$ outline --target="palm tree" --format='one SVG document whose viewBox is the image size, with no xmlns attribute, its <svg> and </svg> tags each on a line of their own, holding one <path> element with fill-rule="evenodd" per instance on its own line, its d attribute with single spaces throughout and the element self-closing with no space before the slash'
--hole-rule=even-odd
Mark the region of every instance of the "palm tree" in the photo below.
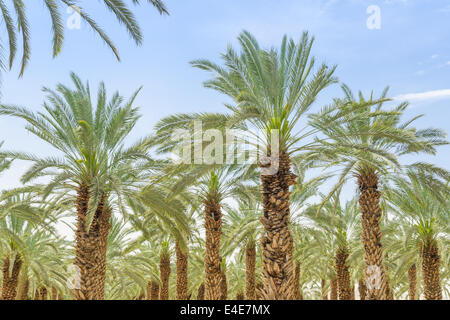
<svg viewBox="0 0 450 320">
<path fill-rule="evenodd" d="M 420 256 L 422 264 L 422 274 L 425 299 L 430 300 L 442 300 L 442 293 L 440 277 L 440 258 L 439 247 L 446 248 L 448 244 L 449 226 L 449 222 L 447 209 L 449 204 L 448 200 L 450 194 L 450 190 L 448 186 L 449 174 L 442 169 L 438 171 L 444 173 L 445 181 L 441 181 L 420 170 L 415 170 L 408 170 L 407 179 L 397 179 L 396 184 L 397 188 L 391 190 L 388 194 L 389 199 L 393 204 L 392 208 L 399 218 L 404 219 L 409 222 L 409 226 L 408 235 L 414 234 L 415 245 L 414 250 L 417 256 Z M 415 263 L 408 270 L 408 276 L 411 284 L 410 297 L 415 298 Z M 433 185 L 429 186 L 429 181 L 433 181 Z"/>
<path fill-rule="evenodd" d="M 221 296 L 220 287 L 222 280 L 221 268 L 222 258 L 220 254 L 220 244 L 222 232 L 222 213 L 221 206 L 222 198 L 221 187 L 218 176 L 213 172 L 211 172 L 210 177 L 204 181 L 204 214 L 206 235 L 204 264 L 205 266 L 205 300 L 220 300 Z"/>
<path fill-rule="evenodd" d="M 20 76 L 22 76 L 30 59 L 31 51 L 31 30 L 26 12 L 26 5 L 23 0 L 14 0 L 12 1 L 0 0 L 0 9 L 8 37 L 9 53 L 8 67 L 11 69 L 15 60 L 17 52 L 17 38 L 22 37 L 22 54 Z M 55 57 L 61 52 L 64 40 L 64 20 L 61 11 L 66 7 L 71 7 L 79 14 L 80 18 L 88 24 L 112 50 L 119 61 L 120 59 L 119 54 L 117 49 L 113 42 L 106 33 L 88 13 L 80 6 L 78 2 L 71 0 L 44 0 L 43 3 L 50 15 L 52 26 L 53 39 L 52 44 L 53 57 Z M 124 25 L 131 38 L 139 45 L 142 43 L 143 38 L 141 30 L 133 12 L 123 0 L 102 0 L 107 9 L 112 12 L 119 23 Z M 151 0 L 150 3 L 158 10 L 160 14 L 169 14 L 162 0 Z M 143 1 L 135 0 L 131 2 L 135 5 L 139 5 Z M 11 11 L 11 6 L 16 16 L 15 20 Z M 1 63 L 2 67 L 5 64 Z"/>
<path fill-rule="evenodd" d="M 38 177 L 47 176 L 51 181 L 45 186 L 44 195 L 61 194 L 72 199 L 75 204 L 77 220 L 75 243 L 75 266 L 79 269 L 81 286 L 76 291 L 78 299 L 103 299 L 106 268 L 106 260 L 107 242 L 113 205 L 126 216 L 128 211 L 123 202 L 123 197 L 129 197 L 136 193 L 136 185 L 140 182 L 149 160 L 146 152 L 149 146 L 145 138 L 130 147 L 126 148 L 123 141 L 132 130 L 139 117 L 137 108 L 132 106 L 139 90 L 134 93 L 130 100 L 125 102 L 117 92 L 108 104 L 104 84 L 99 86 L 97 104 L 93 109 L 89 85 L 84 85 L 78 76 L 72 73 L 71 77 L 76 89 L 72 90 L 62 84 L 58 85 L 56 91 L 44 88 L 48 96 L 44 106 L 46 113 L 34 113 L 24 108 L 13 106 L 0 106 L 0 115 L 8 115 L 24 119 L 27 123 L 27 130 L 46 142 L 59 151 L 62 157 L 54 157 L 40 158 L 27 153 L 7 152 L 7 156 L 23 160 L 33 161 L 33 166 L 22 176 L 22 182 L 26 183 Z"/>
<path fill-rule="evenodd" d="M 379 278 L 379 284 L 368 287 L 368 299 L 376 299 L 383 300 L 387 298 L 387 281 L 385 268 L 383 263 L 382 234 L 380 228 L 380 221 L 382 217 L 382 210 L 380 206 L 381 193 L 379 189 L 380 177 L 388 178 L 390 173 L 398 173 L 401 168 L 398 157 L 407 154 L 416 154 L 420 152 L 435 153 L 435 146 L 445 144 L 444 138 L 445 134 L 440 130 L 435 129 L 417 130 L 409 126 L 416 118 L 401 124 L 401 117 L 408 104 L 402 103 L 392 110 L 383 110 L 387 94 L 387 88 L 383 93 L 380 99 L 373 99 L 372 95 L 367 101 L 360 92 L 358 101 L 356 100 L 349 88 L 344 85 L 345 99 L 335 99 L 334 104 L 338 108 L 326 108 L 320 113 L 311 116 L 313 126 L 322 132 L 326 138 L 321 141 L 324 147 L 322 158 L 329 158 L 328 166 L 342 166 L 342 172 L 333 191 L 339 190 L 349 177 L 356 177 L 359 190 L 359 203 L 362 214 L 361 218 L 362 226 L 362 240 L 364 245 L 366 269 L 366 276 L 375 276 Z M 335 111 L 348 114 L 343 119 L 342 124 L 335 120 L 338 115 Z"/>
<path fill-rule="evenodd" d="M 256 242 L 258 235 L 262 233 L 262 227 L 259 221 L 260 214 L 260 210 L 259 206 L 255 200 L 249 201 L 243 200 L 245 201 L 240 201 L 237 210 L 231 208 L 227 210 L 227 215 L 225 219 L 225 224 L 226 228 L 224 232 L 226 237 L 224 247 L 227 248 L 226 253 L 227 254 L 237 249 L 239 250 L 239 256 L 245 255 L 245 300 L 256 300 L 256 248 L 257 250 Z"/>
<path fill-rule="evenodd" d="M 216 90 L 229 96 L 236 106 L 228 106 L 232 113 L 229 124 L 234 126 L 247 124 L 262 131 L 263 137 L 257 142 L 263 147 L 262 156 L 260 160 L 261 174 L 263 213 L 261 220 L 266 232 L 262 240 L 264 297 L 268 299 L 292 299 L 294 295 L 294 263 L 292 257 L 293 243 L 289 229 L 290 217 L 289 202 L 290 194 L 289 187 L 295 183 L 296 176 L 291 172 L 291 158 L 295 152 L 309 150 L 315 146 L 305 143 L 300 145 L 301 141 L 312 134 L 298 131 L 296 125 L 310 108 L 320 92 L 325 88 L 337 80 L 332 77 L 336 67 L 329 68 L 324 63 L 315 70 L 315 59 L 310 57 L 310 53 L 313 41 L 306 32 L 298 43 L 284 37 L 279 51 L 274 49 L 268 50 L 261 49 L 255 38 L 249 32 L 243 32 L 238 39 L 242 49 L 239 55 L 230 46 L 223 56 L 225 68 L 206 60 L 199 60 L 192 62 L 193 66 L 212 72 L 215 78 L 206 82 L 205 86 Z"/>
<path fill-rule="evenodd" d="M 105 297 L 108 299 L 115 299 L 134 298 L 147 290 L 147 284 L 149 276 L 153 278 L 158 276 L 154 270 L 158 267 L 153 255 L 149 252 L 147 247 L 143 246 L 141 237 L 135 238 L 136 229 L 132 228 L 127 222 L 112 215 L 111 222 L 111 230 L 108 236 L 107 261 L 108 266 L 106 276 Z"/>
</svg>

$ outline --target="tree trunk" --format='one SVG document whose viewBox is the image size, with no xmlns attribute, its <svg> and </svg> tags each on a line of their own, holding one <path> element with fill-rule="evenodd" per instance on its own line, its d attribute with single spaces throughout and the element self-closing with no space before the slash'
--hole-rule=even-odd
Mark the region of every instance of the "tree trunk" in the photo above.
<svg viewBox="0 0 450 320">
<path fill-rule="evenodd" d="M 58 300 L 58 293 L 56 287 L 52 286 L 51 293 L 51 300 Z"/>
<path fill-rule="evenodd" d="M 236 296 L 236 297 L 235 301 L 236 300 L 240 301 L 245 300 L 244 293 L 241 291 L 239 291 Z"/>
<path fill-rule="evenodd" d="M 41 287 L 39 291 L 40 300 L 47 300 L 48 298 L 48 291 L 46 287 Z"/>
<path fill-rule="evenodd" d="M 255 244 L 252 240 L 247 244 L 246 251 L 246 256 L 245 260 L 246 266 L 246 300 L 256 300 L 255 284 L 255 280 L 256 256 L 256 249 Z"/>
<path fill-rule="evenodd" d="M 365 300 L 366 298 L 366 294 L 367 290 L 366 283 L 364 279 L 360 279 L 358 283 L 358 288 L 359 292 L 360 300 Z"/>
<path fill-rule="evenodd" d="M 263 286 L 262 282 L 258 282 L 256 285 L 255 290 L 256 300 L 262 300 L 263 298 L 264 284 Z"/>
<path fill-rule="evenodd" d="M 378 190 L 378 177 L 373 170 L 367 170 L 362 172 L 357 176 L 358 180 L 358 185 L 360 192 L 359 203 L 362 214 L 361 216 L 362 226 L 362 240 L 364 248 L 364 258 L 366 267 L 365 274 L 366 274 L 367 296 L 367 300 L 386 300 L 387 281 L 383 263 L 383 253 L 381 241 L 382 235 L 380 228 L 381 212 L 379 203 L 381 194 Z"/>
<path fill-rule="evenodd" d="M 228 294 L 228 288 L 226 272 L 225 271 L 221 271 L 221 275 L 220 290 L 220 300 L 227 300 Z"/>
<path fill-rule="evenodd" d="M 153 280 L 150 280 L 147 287 L 147 300 L 159 300 L 159 286 L 157 282 Z"/>
<path fill-rule="evenodd" d="M 203 282 L 199 287 L 198 289 L 197 296 L 197 300 L 205 300 L 205 287 Z"/>
<path fill-rule="evenodd" d="M 417 276 L 416 265 L 414 264 L 409 268 L 408 272 L 409 290 L 409 300 L 416 300 L 416 295 L 417 295 L 416 291 L 417 285 Z"/>
<path fill-rule="evenodd" d="M 19 290 L 16 297 L 16 300 L 28 300 L 28 296 L 29 286 L 30 283 L 28 278 L 24 277 L 21 278 Z"/>
<path fill-rule="evenodd" d="M 160 280 L 161 284 L 160 293 L 160 300 L 169 300 L 169 280 L 171 271 L 170 262 L 170 256 L 167 252 L 163 252 L 160 257 Z"/>
<path fill-rule="evenodd" d="M 289 188 L 296 183 L 296 176 L 290 172 L 290 159 L 288 154 L 281 151 L 278 159 L 274 156 L 267 158 L 269 163 L 261 164 L 261 173 L 262 201 L 264 213 L 260 220 L 265 230 L 265 234 L 261 240 L 262 248 L 262 262 L 263 268 L 262 277 L 264 286 L 263 299 L 270 300 L 291 300 L 295 299 L 295 287 L 293 254 L 293 239 L 289 228 L 290 220 L 290 193 Z M 268 167 L 274 168 L 279 170 L 273 170 Z"/>
<path fill-rule="evenodd" d="M 188 300 L 188 252 L 184 253 L 180 246 L 177 241 L 175 246 L 176 250 L 176 300 Z"/>
<path fill-rule="evenodd" d="M 78 286 L 73 291 L 76 300 L 100 300 L 104 299 L 104 289 L 106 273 L 106 260 L 107 240 L 110 229 L 111 210 L 105 206 L 106 197 L 102 196 L 94 215 L 89 231 L 87 228 L 88 223 L 87 218 L 89 199 L 90 195 L 88 186 L 82 185 L 78 188 L 76 201 L 77 217 L 77 225 L 75 241 L 76 241 L 75 252 L 75 259 L 74 263 L 77 269 Z"/>
<path fill-rule="evenodd" d="M 440 257 L 437 245 L 434 241 L 428 240 L 422 248 L 422 271 L 424 286 L 424 294 L 426 300 L 442 300 L 442 291 L 440 283 Z"/>
<path fill-rule="evenodd" d="M 7 256 L 4 260 L 2 270 L 3 275 L 2 286 L 2 295 L 1 300 L 15 300 L 17 293 L 17 289 L 19 280 L 19 276 L 22 266 L 23 262 L 20 256 L 16 255 L 14 259 L 11 274 L 10 269 L 11 257 Z"/>
<path fill-rule="evenodd" d="M 294 285 L 295 283 L 294 292 L 294 299 L 297 300 L 302 300 L 300 286 L 301 267 L 300 261 L 299 263 L 298 260 L 295 264 L 294 279 Z"/>
<path fill-rule="evenodd" d="M 335 265 L 337 277 L 337 281 L 338 297 L 339 300 L 351 300 L 351 287 L 349 267 L 347 263 L 347 259 L 349 255 L 347 248 L 338 248 L 335 258 Z"/>
<path fill-rule="evenodd" d="M 350 300 L 355 300 L 355 287 L 353 284 L 351 287 L 350 296 Z"/>
<path fill-rule="evenodd" d="M 328 300 L 328 294 L 326 288 L 326 281 L 325 279 L 321 279 L 321 290 L 322 300 Z"/>
<path fill-rule="evenodd" d="M 221 297 L 220 285 L 222 280 L 221 271 L 220 267 L 222 259 L 220 255 L 220 243 L 222 231 L 222 214 L 220 205 L 212 201 L 204 201 L 205 209 L 205 219 L 206 243 L 204 263 L 205 271 L 205 300 L 219 300 Z"/>
<path fill-rule="evenodd" d="M 386 281 L 386 299 L 389 300 L 394 300 L 393 290 L 391 289 L 390 284 L 389 273 L 389 269 L 387 265 L 385 265 Z M 387 259 L 387 254 L 386 257 Z"/>
<path fill-rule="evenodd" d="M 330 286 L 330 300 L 338 300 L 338 289 L 337 278 L 333 278 L 331 281 Z"/>
</svg>

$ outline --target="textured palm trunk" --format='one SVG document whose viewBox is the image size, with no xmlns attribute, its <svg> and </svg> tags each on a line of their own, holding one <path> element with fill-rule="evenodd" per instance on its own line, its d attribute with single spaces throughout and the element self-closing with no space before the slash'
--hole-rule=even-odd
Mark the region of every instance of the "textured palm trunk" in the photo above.
<svg viewBox="0 0 450 320">
<path fill-rule="evenodd" d="M 322 300 L 328 300 L 328 293 L 326 289 L 326 281 L 325 279 L 321 279 L 321 292 Z"/>
<path fill-rule="evenodd" d="M 39 291 L 40 300 L 47 300 L 48 296 L 48 292 L 47 288 L 43 287 L 41 287 Z"/>
<path fill-rule="evenodd" d="M 228 296 L 228 288 L 226 272 L 225 271 L 221 271 L 221 275 L 220 290 L 220 300 L 227 300 Z"/>
<path fill-rule="evenodd" d="M 89 189 L 86 185 L 82 185 L 78 188 L 76 201 L 77 217 L 77 226 L 75 238 L 76 243 L 75 250 L 75 259 L 74 263 L 77 268 L 77 277 L 79 277 L 79 287 L 73 289 L 75 300 L 100 300 L 104 299 L 104 289 L 106 274 L 106 260 L 107 240 L 110 229 L 111 210 L 105 206 L 106 196 L 102 197 L 97 207 L 89 231 L 87 228 L 87 218 L 89 199 Z"/>
<path fill-rule="evenodd" d="M 159 300 L 159 286 L 157 282 L 153 280 L 150 280 L 147 287 L 147 300 Z"/>
<path fill-rule="evenodd" d="M 330 300 L 338 300 L 338 287 L 337 278 L 333 278 L 330 283 Z"/>
<path fill-rule="evenodd" d="M 246 300 L 256 300 L 255 284 L 256 278 L 255 279 L 256 257 L 256 249 L 255 244 L 252 240 L 247 244 L 246 251 L 246 256 L 245 260 L 246 266 Z"/>
<path fill-rule="evenodd" d="M 347 248 L 339 248 L 336 253 L 335 260 L 335 265 L 337 277 L 337 281 L 338 299 L 341 300 L 351 300 L 351 287 L 349 267 L 347 263 L 347 259 L 349 255 Z"/>
<path fill-rule="evenodd" d="M 289 188 L 296 183 L 296 177 L 290 170 L 291 165 L 289 155 L 281 151 L 277 160 L 273 155 L 267 163 L 261 165 L 261 186 L 263 210 L 264 212 L 260 220 L 265 230 L 265 233 L 261 240 L 262 248 L 262 265 L 263 267 L 262 278 L 264 286 L 263 299 L 270 300 L 291 300 L 295 299 L 295 288 L 293 252 L 293 239 L 289 228 L 290 220 L 290 192 Z M 278 167 L 278 170 L 271 170 Z"/>
<path fill-rule="evenodd" d="M 236 300 L 240 301 L 245 300 L 244 293 L 241 291 L 239 291 L 236 296 L 236 297 L 235 301 Z"/>
<path fill-rule="evenodd" d="M 386 279 L 386 299 L 389 300 L 394 300 L 394 296 L 393 291 L 390 286 L 389 271 L 389 269 L 387 265 L 385 265 Z M 387 254 L 386 257 L 387 259 Z"/>
<path fill-rule="evenodd" d="M 417 274 L 416 265 L 414 264 L 409 268 L 408 272 L 409 290 L 409 300 L 416 300 L 417 290 Z"/>
<path fill-rule="evenodd" d="M 296 262 L 295 264 L 294 279 L 294 285 L 295 283 L 294 292 L 294 299 L 297 300 L 302 300 L 300 284 L 301 269 L 301 265 L 300 262 Z"/>
<path fill-rule="evenodd" d="M 19 276 L 22 266 L 23 262 L 20 256 L 16 255 L 14 259 L 11 272 L 10 273 L 11 263 L 11 257 L 7 256 L 4 260 L 2 268 L 3 279 L 2 282 L 2 293 L 1 300 L 15 300 L 17 293 L 17 289 L 19 280 Z"/>
<path fill-rule="evenodd" d="M 359 190 L 360 190 L 359 203 L 362 214 L 361 216 L 362 226 L 362 240 L 364 248 L 364 257 L 366 269 L 367 295 L 367 300 L 387 300 L 387 282 L 386 275 L 383 264 L 383 253 L 381 241 L 382 235 L 380 227 L 381 215 L 380 200 L 381 194 L 378 190 L 378 177 L 374 171 L 369 170 L 360 173 L 357 177 Z"/>
<path fill-rule="evenodd" d="M 184 253 L 180 246 L 177 241 L 175 246 L 176 250 L 176 300 L 188 300 L 188 252 Z"/>
<path fill-rule="evenodd" d="M 262 300 L 263 298 L 264 284 L 263 286 L 262 282 L 257 282 L 255 289 L 256 300 Z"/>
<path fill-rule="evenodd" d="M 435 241 L 429 240 L 422 248 L 422 271 L 424 286 L 424 295 L 426 300 L 442 300 L 442 291 L 440 283 L 440 258 L 439 251 L 437 245 Z"/>
<path fill-rule="evenodd" d="M 221 296 L 220 286 L 222 279 L 220 266 L 222 259 L 220 255 L 220 243 L 222 231 L 222 214 L 220 205 L 213 201 L 205 201 L 205 223 L 206 237 L 204 265 L 205 269 L 205 300 L 220 300 Z"/>
<path fill-rule="evenodd" d="M 58 300 L 58 293 L 56 287 L 52 287 L 51 292 L 51 300 Z"/>
<path fill-rule="evenodd" d="M 19 290 L 16 297 L 16 300 L 28 300 L 28 295 L 30 282 L 28 278 L 23 276 L 19 284 Z"/>
<path fill-rule="evenodd" d="M 161 284 L 160 293 L 160 297 L 159 295 L 160 300 L 168 300 L 169 298 L 169 280 L 171 271 L 170 262 L 170 256 L 167 252 L 163 252 L 160 257 L 160 280 Z"/>
<path fill-rule="evenodd" d="M 205 286 L 203 282 L 199 287 L 197 293 L 197 300 L 205 300 Z"/>
<path fill-rule="evenodd" d="M 360 279 L 358 283 L 358 288 L 360 300 L 366 300 L 366 296 L 367 288 L 366 283 L 364 279 Z"/>
</svg>

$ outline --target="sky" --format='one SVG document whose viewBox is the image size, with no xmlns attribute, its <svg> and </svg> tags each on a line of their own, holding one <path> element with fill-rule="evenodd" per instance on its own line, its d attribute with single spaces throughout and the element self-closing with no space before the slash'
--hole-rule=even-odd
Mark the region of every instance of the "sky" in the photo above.
<svg viewBox="0 0 450 320">
<path fill-rule="evenodd" d="M 127 97 L 143 85 L 135 104 L 140 106 L 142 117 L 133 133 L 132 140 L 148 135 L 157 121 L 166 115 L 182 112 L 220 112 L 226 110 L 223 103 L 228 101 L 226 97 L 202 86 L 202 82 L 208 78 L 208 74 L 190 66 L 189 62 L 203 57 L 220 63 L 220 55 L 230 43 L 237 47 L 236 38 L 243 29 L 251 32 L 264 47 L 278 47 L 284 34 L 298 40 L 305 29 L 316 38 L 313 54 L 320 60 L 337 67 L 336 74 L 341 82 L 350 86 L 355 91 L 380 93 L 386 86 L 390 86 L 390 96 L 400 101 L 409 100 L 411 106 L 405 114 L 408 118 L 418 114 L 426 114 L 415 125 L 420 128 L 435 127 L 450 131 L 450 2 L 446 0 L 234 0 L 222 1 L 200 0 L 165 0 L 171 16 L 161 16 L 149 5 L 141 6 L 136 11 L 144 36 L 143 46 L 135 46 L 122 26 L 118 25 L 111 13 L 104 10 L 101 1 L 81 1 L 90 13 L 113 39 L 121 54 L 121 62 L 117 61 L 109 48 L 83 22 L 80 29 L 66 29 L 66 39 L 61 54 L 54 60 L 51 55 L 50 19 L 42 1 L 25 1 L 32 29 L 32 55 L 30 64 L 23 77 L 19 79 L 19 63 L 10 71 L 1 73 L 1 103 L 21 105 L 36 111 L 40 110 L 44 101 L 43 86 L 54 88 L 57 83 L 70 84 L 69 74 L 73 70 L 93 88 L 103 80 L 110 94 L 117 90 Z M 5 140 L 4 149 L 27 151 L 40 155 L 48 155 L 55 151 L 24 130 L 24 121 L 8 118 L 0 118 L 0 141 Z M 18 162 L 0 177 L 2 188 L 18 186 L 20 175 L 29 164 Z M 414 157 L 432 162 L 449 170 L 450 146 L 440 147 L 436 157 Z M 342 93 L 338 84 L 325 90 L 311 111 L 316 111 Z M 3 22 L 1 38 L 3 48 L 7 48 Z M 64 11 L 67 23 L 73 14 Z"/>
</svg>

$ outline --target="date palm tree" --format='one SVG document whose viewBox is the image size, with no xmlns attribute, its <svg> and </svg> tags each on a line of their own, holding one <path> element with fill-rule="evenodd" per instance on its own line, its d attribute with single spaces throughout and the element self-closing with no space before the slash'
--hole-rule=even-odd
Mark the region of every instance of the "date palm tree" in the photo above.
<svg viewBox="0 0 450 320">
<path fill-rule="evenodd" d="M 260 211 L 261 211 L 257 202 L 254 200 L 250 202 L 240 202 L 238 208 L 236 209 L 231 208 L 227 210 L 227 214 L 225 220 L 225 228 L 224 233 L 225 235 L 224 248 L 226 248 L 225 254 L 229 254 L 237 249 L 240 257 L 245 256 L 245 300 L 256 300 L 256 269 L 257 247 L 257 240 L 262 231 L 262 227 L 259 221 Z"/>
<path fill-rule="evenodd" d="M 20 76 L 22 76 L 30 59 L 31 53 L 31 27 L 29 23 L 26 11 L 26 2 L 23 0 L 0 0 L 0 12 L 6 31 L 8 38 L 9 53 L 8 66 L 10 70 L 14 63 L 17 53 L 18 47 L 18 38 L 21 38 L 22 44 L 22 56 L 21 61 Z M 53 57 L 55 57 L 61 52 L 65 37 L 64 32 L 64 19 L 62 14 L 62 10 L 68 7 L 73 8 L 79 15 L 80 19 L 86 22 L 112 50 L 119 61 L 120 59 L 119 54 L 117 49 L 113 42 L 104 30 L 84 9 L 78 1 L 68 0 L 43 0 L 42 2 L 49 14 L 52 26 L 52 47 Z M 141 30 L 132 9 L 122 0 L 102 0 L 107 9 L 112 12 L 119 23 L 124 25 L 131 38 L 139 45 L 142 43 L 143 38 Z M 147 0 L 162 14 L 169 14 L 162 0 Z M 144 1 L 138 0 L 133 0 L 132 5 L 139 5 Z M 2 61 L 1 66 L 5 65 Z"/>
<path fill-rule="evenodd" d="M 356 201 L 349 201 L 343 207 L 338 199 L 332 199 L 324 205 L 318 215 L 315 206 L 310 207 L 304 212 L 315 224 L 318 229 L 333 236 L 335 250 L 334 263 L 337 280 L 337 291 L 339 300 L 351 300 L 351 278 L 349 258 L 355 244 L 360 236 L 360 227 L 357 221 L 360 217 L 357 206 Z"/>
<path fill-rule="evenodd" d="M 416 245 L 408 250 L 415 249 L 416 255 L 420 258 L 422 266 L 423 292 L 426 300 L 442 300 L 442 289 L 440 277 L 441 267 L 440 269 L 441 259 L 440 249 L 445 252 L 448 247 L 449 223 L 448 214 L 448 210 L 450 190 L 448 186 L 448 182 L 449 174 L 440 169 L 439 172 L 444 172 L 446 177 L 446 181 L 434 180 L 433 187 L 428 184 L 432 177 L 424 172 L 410 170 L 408 173 L 408 179 L 397 179 L 396 184 L 396 188 L 389 192 L 388 196 L 393 205 L 392 208 L 399 218 L 408 222 L 409 226 L 408 234 L 413 236 Z M 415 275 L 415 263 L 408 268 L 408 276 L 410 281 L 414 281 Z M 412 288 L 410 295 L 412 299 L 415 297 L 414 288 L 415 284 L 411 284 Z"/>
<path fill-rule="evenodd" d="M 366 269 L 367 275 L 375 274 L 380 279 L 379 284 L 368 288 L 368 299 L 383 300 L 387 298 L 387 280 L 383 260 L 382 234 L 380 228 L 380 221 L 382 217 L 382 210 L 380 206 L 381 193 L 379 189 L 380 178 L 388 179 L 390 175 L 401 172 L 402 167 L 398 160 L 400 156 L 422 152 L 434 154 L 436 146 L 448 143 L 444 140 L 445 134 L 440 130 L 434 129 L 418 130 L 410 126 L 419 116 L 402 123 L 401 117 L 408 104 L 402 103 L 390 110 L 384 109 L 387 101 L 387 88 L 379 99 L 375 99 L 371 96 L 366 100 L 361 92 L 357 100 L 348 87 L 344 85 L 345 98 L 334 100 L 334 107 L 325 108 L 319 113 L 311 116 L 312 120 L 311 125 L 321 131 L 325 136 L 321 141 L 323 148 L 322 158 L 328 157 L 330 167 L 338 166 L 342 168 L 337 184 L 333 190 L 339 190 L 349 178 L 356 177 L 359 190 L 359 203 L 362 214 L 361 218 L 362 226 L 362 240 L 364 245 Z M 349 110 L 342 123 L 335 121 L 337 109 L 342 113 Z"/>
<path fill-rule="evenodd" d="M 142 139 L 129 147 L 124 147 L 124 140 L 129 134 L 139 118 L 138 109 L 133 106 L 138 90 L 134 93 L 129 101 L 125 101 L 117 92 L 108 103 L 105 87 L 102 83 L 98 89 L 96 107 L 92 101 L 89 84 L 84 85 L 78 76 L 71 74 L 75 89 L 71 89 L 62 84 L 58 85 L 56 91 L 44 88 L 48 95 L 44 107 L 44 112 L 34 113 L 25 108 L 14 106 L 0 106 L 0 114 L 20 118 L 27 122 L 26 129 L 56 149 L 60 156 L 40 158 L 28 153 L 12 152 L 3 153 L 9 157 L 30 161 L 34 164 L 22 177 L 23 183 L 45 176 L 51 179 L 44 189 L 44 196 L 55 194 L 62 194 L 71 199 L 75 205 L 77 221 L 75 243 L 75 266 L 79 269 L 81 285 L 76 291 L 78 299 L 103 299 L 106 270 L 106 261 L 107 239 L 110 228 L 110 221 L 113 205 L 123 214 L 127 216 L 127 209 L 124 203 L 125 198 L 137 193 L 139 183 L 144 179 L 141 172 L 146 172 L 151 162 L 146 152 L 150 146 L 147 139 Z"/>
<path fill-rule="evenodd" d="M 289 187 L 295 184 L 296 177 L 291 171 L 291 157 L 298 153 L 315 147 L 304 140 L 311 136 L 312 132 L 298 131 L 297 125 L 322 91 L 337 80 L 333 77 L 335 67 L 329 67 L 324 64 L 316 67 L 316 60 L 310 54 L 314 39 L 305 32 L 299 42 L 283 37 L 280 50 L 272 49 L 268 50 L 262 49 L 255 38 L 249 33 L 244 31 L 238 38 L 241 48 L 240 55 L 230 46 L 222 56 L 225 68 L 207 60 L 197 60 L 192 62 L 193 66 L 211 72 L 215 77 L 204 83 L 206 87 L 214 89 L 230 97 L 235 105 L 227 105 L 231 112 L 229 125 L 249 126 L 261 130 L 262 136 L 257 142 L 263 147 L 260 161 L 263 211 L 261 221 L 266 232 L 262 240 L 264 297 L 268 299 L 294 299 L 294 263 L 292 257 L 293 246 L 291 233 L 289 229 L 290 217 L 289 203 L 290 193 Z"/>
</svg>

